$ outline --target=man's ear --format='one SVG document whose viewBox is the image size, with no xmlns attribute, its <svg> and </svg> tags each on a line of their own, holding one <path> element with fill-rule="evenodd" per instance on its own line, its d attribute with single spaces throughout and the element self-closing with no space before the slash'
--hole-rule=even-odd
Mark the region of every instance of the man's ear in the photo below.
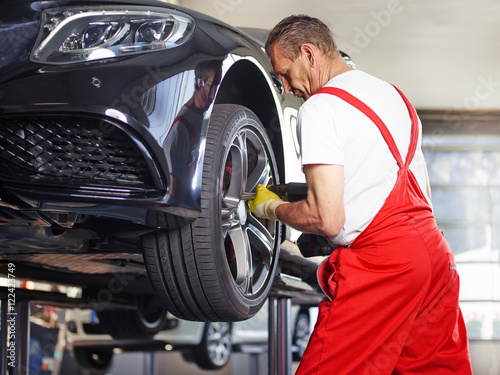
<svg viewBox="0 0 500 375">
<path fill-rule="evenodd" d="M 300 46 L 300 50 L 303 56 L 308 60 L 312 67 L 314 65 L 316 61 L 317 48 L 313 45 L 308 43 L 305 43 Z"/>
</svg>

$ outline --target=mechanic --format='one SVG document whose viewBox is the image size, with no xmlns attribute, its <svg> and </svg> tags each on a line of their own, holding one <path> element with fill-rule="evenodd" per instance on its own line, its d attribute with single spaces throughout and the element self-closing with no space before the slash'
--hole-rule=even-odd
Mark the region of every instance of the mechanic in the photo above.
<svg viewBox="0 0 500 375">
<path fill-rule="evenodd" d="M 282 81 L 285 91 L 307 100 L 298 111 L 298 126 L 302 166 L 308 186 L 307 199 L 293 203 L 285 202 L 260 184 L 257 194 L 249 203 L 254 214 L 258 217 L 280 221 L 303 232 L 326 236 L 337 248 L 318 268 L 318 281 L 329 298 L 320 303 L 318 321 L 296 374 L 472 374 L 466 330 L 458 303 L 459 280 L 453 256 L 435 221 L 430 204 L 430 191 L 421 145 L 421 124 L 413 107 L 395 87 L 362 71 L 351 68 L 342 57 L 327 26 L 320 20 L 303 15 L 293 15 L 282 20 L 270 33 L 266 45 L 275 72 Z"/>
</svg>

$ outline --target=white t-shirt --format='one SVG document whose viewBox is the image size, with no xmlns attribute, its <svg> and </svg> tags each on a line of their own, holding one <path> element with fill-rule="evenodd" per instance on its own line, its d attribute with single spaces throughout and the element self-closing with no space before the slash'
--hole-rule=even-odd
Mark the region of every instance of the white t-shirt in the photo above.
<svg viewBox="0 0 500 375">
<path fill-rule="evenodd" d="M 298 137 L 301 148 L 302 165 L 313 164 L 324 164 L 343 165 L 345 178 L 344 185 L 344 204 L 346 219 L 343 232 L 331 240 L 335 243 L 344 246 L 351 244 L 358 235 L 364 230 L 379 211 L 395 184 L 399 168 L 377 126 L 364 114 L 356 108 L 338 97 L 328 94 L 317 94 L 308 99 L 301 107 L 298 114 Z M 392 135 L 403 159 L 405 159 L 409 146 L 411 134 L 411 121 L 408 110 L 402 98 L 393 86 L 362 71 L 354 70 L 339 75 L 330 80 L 325 86 L 337 87 L 345 90 L 369 106 L 383 121 Z M 410 166 L 422 190 L 426 195 L 426 178 L 425 163 L 421 149 L 421 125 L 419 121 L 419 139 L 416 153 Z"/>
</svg>

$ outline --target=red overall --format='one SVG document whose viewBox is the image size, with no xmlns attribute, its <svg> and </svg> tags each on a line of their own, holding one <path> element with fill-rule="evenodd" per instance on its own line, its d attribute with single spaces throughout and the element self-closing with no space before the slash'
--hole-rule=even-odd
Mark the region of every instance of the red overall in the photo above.
<svg viewBox="0 0 500 375">
<path fill-rule="evenodd" d="M 453 256 L 442 234 L 438 229 L 431 209 L 409 167 L 417 147 L 419 127 L 416 111 L 400 91 L 412 119 L 412 132 L 409 150 L 404 162 L 390 133 L 383 122 L 370 108 L 347 92 L 337 88 L 324 88 L 316 92 L 335 95 L 362 111 L 377 125 L 400 168 L 395 185 L 380 211 L 349 248 L 338 248 L 318 269 L 318 280 L 331 300 L 320 302 L 317 323 L 296 375 L 323 374 L 333 375 L 376 374 L 472 374 L 466 330 L 458 303 L 459 281 Z"/>
</svg>

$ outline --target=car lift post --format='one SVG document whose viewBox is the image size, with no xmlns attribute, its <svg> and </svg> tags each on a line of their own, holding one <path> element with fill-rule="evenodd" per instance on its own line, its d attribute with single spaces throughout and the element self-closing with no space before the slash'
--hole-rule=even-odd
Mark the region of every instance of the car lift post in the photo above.
<svg viewBox="0 0 500 375">
<path fill-rule="evenodd" d="M 155 351 L 150 351 L 143 354 L 145 355 L 144 370 L 144 374 L 149 375 L 154 375 L 159 373 L 158 370 L 158 363 L 156 353 Z"/>
<path fill-rule="evenodd" d="M 292 357 L 291 346 L 292 342 L 291 333 L 291 298 L 287 297 L 279 297 L 271 296 L 269 299 L 269 338 L 268 353 L 269 375 L 291 375 L 291 367 Z"/>
<path fill-rule="evenodd" d="M 313 306 L 319 304 L 324 297 L 317 283 L 316 273 L 319 263 L 315 260 L 304 258 L 295 244 L 287 240 L 280 245 L 279 264 L 279 272 L 272 287 L 269 299 L 269 315 L 268 319 L 269 329 L 268 361 L 269 375 L 291 375 L 292 351 L 292 330 L 291 311 L 292 299 L 295 304 Z"/>
<path fill-rule="evenodd" d="M 29 329 L 30 305 L 29 301 L 17 301 L 11 305 L 7 299 L 1 299 L 0 344 L 0 363 L 1 375 L 7 374 L 10 375 L 29 375 L 29 340 L 30 336 Z M 12 334 L 14 328 L 15 335 Z"/>
</svg>

